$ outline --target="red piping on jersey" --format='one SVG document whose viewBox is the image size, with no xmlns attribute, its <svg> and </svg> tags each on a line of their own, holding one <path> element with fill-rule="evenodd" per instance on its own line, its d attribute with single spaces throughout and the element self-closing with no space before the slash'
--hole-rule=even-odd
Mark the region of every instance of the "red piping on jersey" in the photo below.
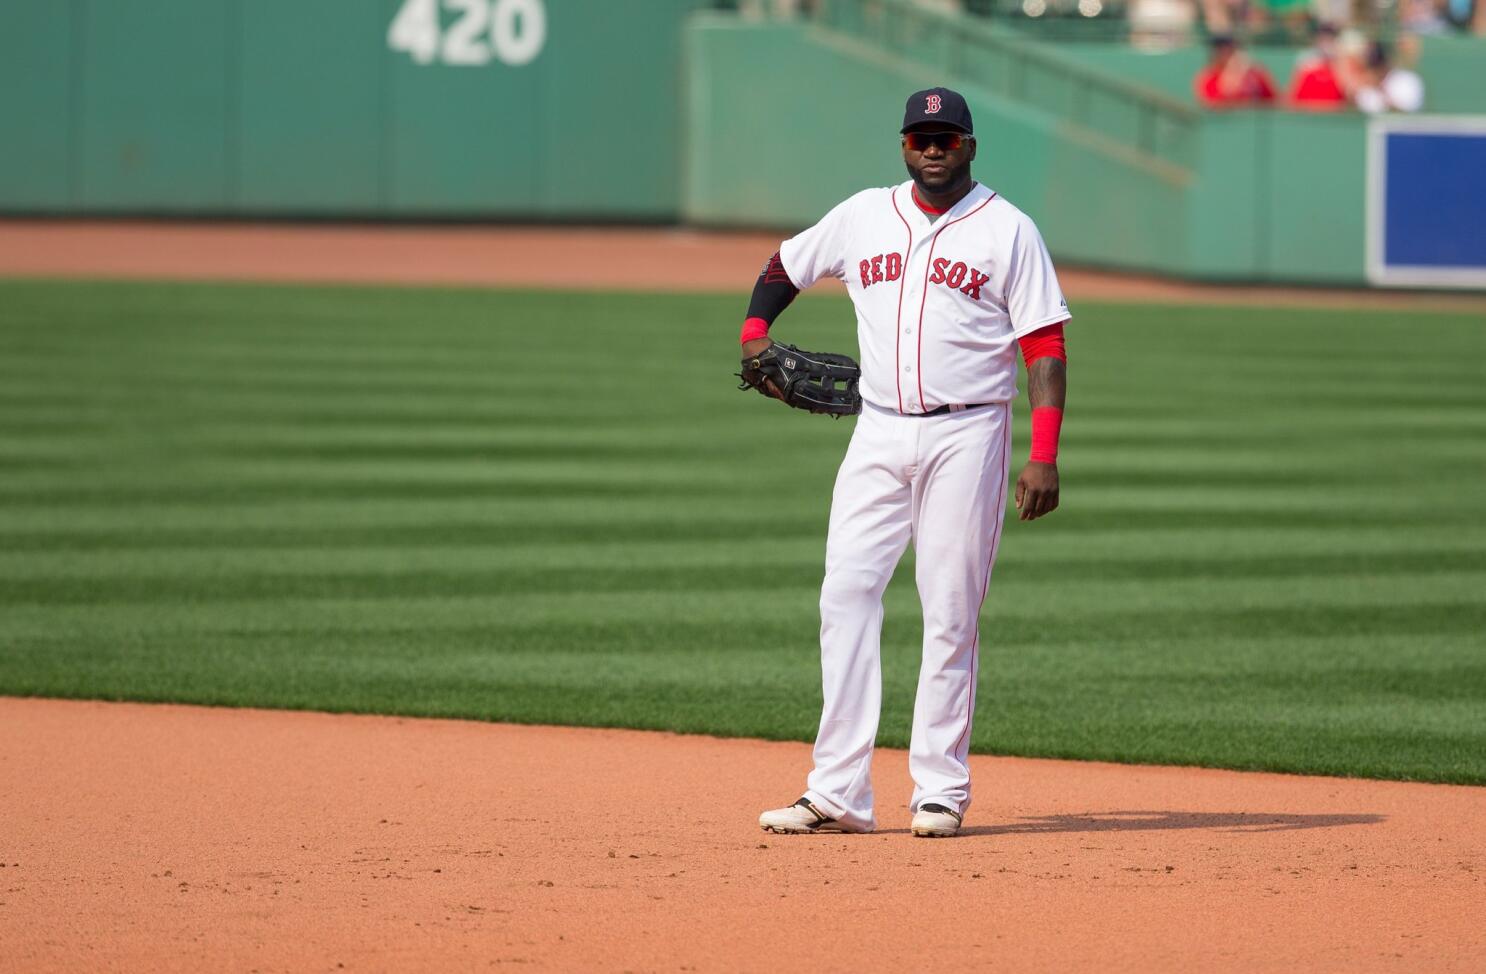
<svg viewBox="0 0 1486 974">
<path fill-rule="evenodd" d="M 951 226 L 972 216 L 996 197 L 994 190 L 989 197 L 963 216 L 950 221 L 937 229 L 934 233 L 926 263 L 918 327 L 919 336 L 917 349 L 919 373 L 918 384 L 920 410 L 927 412 L 929 407 L 923 395 L 922 378 L 922 351 L 923 315 L 926 301 L 929 276 L 933 261 L 933 254 L 939 236 Z"/>
<path fill-rule="evenodd" d="M 975 636 L 972 645 L 972 673 L 968 697 L 965 728 L 957 742 L 955 749 L 956 755 L 972 728 L 976 686 L 978 681 L 978 657 L 979 615 L 987 594 L 1002 527 L 1005 519 L 1004 503 L 1009 472 L 1010 438 L 1010 410 L 1007 406 L 1003 411 L 1003 471 L 999 481 L 1001 485 L 997 502 L 993 510 L 995 525 L 986 571 L 981 602 L 977 612 Z"/>
<path fill-rule="evenodd" d="M 901 310 L 904 287 L 906 283 L 906 272 L 899 275 L 900 289 L 894 335 L 895 353 L 895 385 L 898 395 L 898 413 L 903 414 L 901 388 L 900 346 Z M 905 249 L 904 263 L 910 258 L 913 239 L 911 227 L 903 216 L 896 203 L 896 192 L 889 195 L 894 211 L 902 222 L 908 235 L 908 242 Z"/>
</svg>

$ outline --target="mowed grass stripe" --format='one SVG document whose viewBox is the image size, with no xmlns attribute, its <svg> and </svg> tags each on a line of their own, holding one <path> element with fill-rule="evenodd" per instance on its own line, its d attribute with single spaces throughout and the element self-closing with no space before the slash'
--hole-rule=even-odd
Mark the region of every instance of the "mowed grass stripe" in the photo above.
<svg viewBox="0 0 1486 974">
<path fill-rule="evenodd" d="M 473 429 L 495 436 L 520 434 L 511 419 L 546 418 L 544 426 L 556 433 L 571 431 L 575 424 L 584 431 L 610 430 L 619 435 L 638 429 L 666 430 L 681 436 L 698 429 L 677 423 L 674 413 L 657 409 L 595 415 L 584 403 L 545 403 L 525 397 L 455 397 L 452 404 L 433 396 L 390 397 L 384 393 L 299 400 L 268 393 L 212 394 L 192 403 L 191 420 L 212 422 L 225 433 L 229 425 L 251 429 L 298 428 L 459 431 Z M 1128 405 L 1128 399 L 1081 403 L 1092 411 L 1066 433 L 1070 440 L 1160 442 L 1175 438 L 1173 445 L 1211 446 L 1229 441 L 1280 444 L 1276 436 L 1317 437 L 1333 448 L 1360 447 L 1359 441 L 1334 439 L 1334 434 L 1386 433 L 1427 435 L 1486 429 L 1486 419 L 1475 405 L 1437 402 L 1426 408 L 1372 405 L 1365 411 L 1319 403 L 1305 406 L 1306 424 L 1296 424 L 1296 406 L 1268 403 L 1236 411 L 1152 415 Z M 179 401 L 178 395 L 128 387 L 87 389 L 88 402 L 79 404 L 77 393 L 47 389 L 25 394 L 0 386 L 0 431 L 89 429 L 142 419 L 155 399 L 162 408 Z M 729 410 L 704 429 L 749 429 L 749 423 Z M 831 438 L 818 429 L 790 427 L 792 433 L 805 440 Z M 129 406 L 130 413 L 119 415 L 118 406 Z"/>
<path fill-rule="evenodd" d="M 289 564 L 309 570 L 348 564 L 414 569 L 513 562 L 532 567 L 569 567 L 579 562 L 592 567 L 630 566 L 638 563 L 697 564 L 733 559 L 729 550 L 712 542 L 729 539 L 752 522 L 740 518 L 709 538 L 680 534 L 667 539 L 634 531 L 622 539 L 607 531 L 601 541 L 570 537 L 565 545 L 548 544 L 546 536 L 526 543 L 511 538 L 506 527 L 490 523 L 383 525 L 374 539 L 366 526 L 350 526 L 319 531 L 280 530 L 267 537 L 262 530 L 228 530 L 211 535 L 199 530 L 180 530 L 173 546 L 166 534 L 1 536 L 0 577 L 58 571 L 135 573 L 167 566 L 172 572 L 219 571 Z M 1280 538 L 1276 533 L 1212 528 L 1049 533 L 1040 538 L 1035 556 L 1021 548 L 1002 555 L 997 565 L 1015 567 L 1018 574 L 1046 563 L 1073 566 L 1092 561 L 1127 564 L 1139 572 L 1175 559 L 1194 560 L 1220 571 L 1233 563 L 1268 562 L 1278 569 L 1291 558 L 1332 557 L 1349 566 L 1356 559 L 1486 557 L 1486 524 L 1472 530 L 1420 528 L 1404 533 L 1377 526 L 1344 534 L 1318 527 L 1287 529 L 1283 534 L 1285 552 L 1277 552 Z M 823 561 L 818 539 L 810 536 L 812 524 L 802 521 L 795 536 L 773 541 L 772 550 L 777 558 Z M 911 549 L 905 556 L 905 566 L 913 564 Z"/>
<path fill-rule="evenodd" d="M 1250 635 L 1311 636 L 1336 631 L 1364 635 L 1381 632 L 1480 632 L 1486 613 L 1479 603 L 1482 574 L 1454 572 L 1401 582 L 1397 577 L 1367 576 L 1321 579 L 1301 590 L 1289 579 L 1190 579 L 1166 584 L 1156 591 L 1143 579 L 1104 579 L 1099 601 L 1085 601 L 1069 610 L 1063 599 L 1033 581 L 1005 583 L 986 610 L 987 635 L 999 639 L 1014 628 L 1017 643 L 1042 638 L 1065 643 L 1098 631 L 1100 640 L 1168 637 L 1174 634 L 1197 639 L 1199 645 Z M 156 624 L 169 631 L 215 632 L 278 629 L 288 626 L 372 628 L 418 626 L 430 631 L 476 626 L 497 630 L 549 626 L 552 631 L 609 626 L 619 633 L 681 620 L 727 629 L 733 625 L 737 594 L 723 589 L 660 587 L 616 591 L 456 592 L 361 598 L 326 592 L 254 600 L 245 587 L 230 599 L 181 600 L 166 617 L 151 603 L 97 601 L 82 605 L 11 604 L 7 610 L 7 630 L 19 637 L 108 630 Z M 795 623 L 790 613 L 814 609 L 814 595 L 797 585 L 782 585 L 773 599 L 786 628 Z M 911 585 L 899 584 L 887 594 L 901 625 L 916 629 Z M 1062 609 L 1052 621 L 1045 618 L 1050 611 Z"/>
<path fill-rule="evenodd" d="M 222 501 L 313 500 L 329 496 L 351 499 L 403 498 L 427 488 L 430 497 L 587 496 L 606 491 L 614 496 L 715 492 L 736 497 L 740 485 L 755 479 L 734 477 L 716 468 L 681 468 L 664 478 L 631 457 L 608 467 L 605 477 L 595 479 L 590 471 L 539 468 L 533 459 L 503 466 L 498 455 L 487 460 L 475 459 L 461 468 L 450 465 L 398 471 L 393 464 L 335 459 L 300 463 L 279 461 L 210 463 L 177 483 L 145 483 L 114 477 L 87 477 L 60 484 L 51 464 L 38 464 L 36 469 L 18 473 L 0 488 L 0 504 L 48 506 L 99 503 L 214 503 Z M 1181 493 L 1197 490 L 1279 492 L 1296 487 L 1352 489 L 1357 478 L 1340 471 L 1312 476 L 1293 470 L 1276 474 L 1242 469 L 1182 475 Z M 1149 499 L 1158 502 L 1174 490 L 1169 471 L 1107 470 L 1086 474 L 1082 486 L 1089 504 L 1118 510 L 1121 495 L 1150 489 Z M 1368 498 L 1353 498 L 1349 506 L 1369 507 Z M 1391 484 L 1394 479 L 1378 475 L 1380 481 Z"/>
<path fill-rule="evenodd" d="M 156 562 L 203 552 L 216 559 L 220 550 L 231 558 L 243 552 L 331 552 L 333 557 L 358 557 L 363 550 L 394 545 L 398 550 L 507 549 L 489 556 L 530 561 L 534 552 L 569 563 L 588 557 L 594 548 L 735 542 L 740 534 L 757 529 L 757 519 L 735 513 L 717 515 L 704 525 L 676 519 L 615 521 L 610 513 L 589 511 L 586 518 L 567 516 L 540 524 L 508 519 L 473 520 L 459 510 L 412 520 L 381 514 L 386 505 L 372 505 L 368 512 L 340 510 L 339 524 L 310 511 L 257 510 L 239 526 L 223 526 L 197 510 L 175 511 L 170 523 L 142 524 L 131 529 L 98 528 L 76 523 L 70 514 L 49 517 L 70 522 L 56 527 L 0 531 L 0 561 L 23 573 L 75 555 L 125 558 L 132 552 L 145 552 Z M 998 564 L 1023 563 L 1074 552 L 1081 558 L 1104 556 L 1139 562 L 1161 560 L 1190 553 L 1225 552 L 1238 558 L 1257 550 L 1272 555 L 1357 552 L 1377 554 L 1426 548 L 1486 550 L 1486 529 L 1462 529 L 1416 519 L 1327 520 L 1297 515 L 1267 520 L 1263 530 L 1254 530 L 1247 517 L 1240 526 L 1222 526 L 1207 513 L 1172 518 L 1157 516 L 1117 526 L 1102 518 L 1083 528 L 1064 526 L 1054 532 L 1046 521 L 1035 551 L 1014 546 L 1001 553 Z M 770 525 L 788 551 L 803 543 L 819 554 L 818 533 L 826 522 L 821 515 L 774 519 Z"/>
<path fill-rule="evenodd" d="M 697 537 L 736 542 L 759 531 L 758 516 L 739 516 L 749 505 L 724 510 L 715 498 L 688 495 L 669 499 L 667 515 L 656 515 L 654 498 L 613 496 L 598 504 L 583 498 L 438 498 L 409 523 L 406 502 L 386 499 L 350 499 L 240 504 L 227 511 L 215 506 L 139 505 L 132 508 L 127 527 L 119 527 L 119 510 L 104 499 L 85 505 L 0 508 L 0 545 L 14 550 L 205 547 L 238 539 L 285 548 L 315 545 L 355 548 L 359 531 L 368 543 L 403 539 L 410 530 L 432 542 L 453 540 L 477 544 L 582 544 L 607 538 L 617 541 Z M 1440 531 L 1459 523 L 1455 514 L 1434 500 L 1413 503 L 1336 505 L 1335 509 L 1315 510 L 1289 495 L 1249 510 L 1226 502 L 1195 506 L 1189 496 L 1145 493 L 1095 505 L 1083 498 L 1059 508 L 1057 521 L 1006 527 L 1002 558 L 1033 538 L 1072 538 L 1143 531 L 1152 535 L 1132 546 L 1132 554 L 1162 543 L 1165 532 L 1357 530 Z M 827 511 L 821 498 L 797 488 L 773 508 L 799 509 L 796 514 L 769 513 L 770 530 L 784 536 L 798 531 L 818 538 L 825 530 Z M 1277 551 L 1284 551 L 1284 536 L 1275 540 Z"/>
<path fill-rule="evenodd" d="M 581 425 L 508 427 L 504 411 L 495 409 L 429 412 L 358 410 L 318 413 L 290 410 L 280 417 L 258 407 L 241 410 L 195 409 L 197 421 L 211 421 L 207 429 L 177 432 L 177 442 L 192 440 L 203 445 L 230 438 L 232 443 L 307 448 L 316 445 L 396 445 L 400 444 L 526 446 L 604 450 L 631 448 L 723 450 L 734 446 L 717 443 L 713 429 L 677 429 L 670 419 L 600 425 L 588 420 Z M 1390 435 L 1389 450 L 1433 450 L 1453 442 L 1486 435 L 1486 419 L 1474 414 L 1420 416 L 1414 411 L 1392 418 L 1382 413 L 1332 420 L 1312 415 L 1304 428 L 1296 428 L 1293 415 L 1248 418 L 1242 429 L 1205 430 L 1193 422 L 1154 424 L 1134 430 L 1125 422 L 1091 420 L 1062 438 L 1063 445 L 1078 447 L 1082 462 L 1097 454 L 1102 460 L 1135 459 L 1134 450 L 1147 450 L 1153 463 L 1175 463 L 1175 451 L 1252 451 L 1276 456 L 1281 440 L 1287 452 L 1300 447 L 1314 453 L 1375 456 L 1376 445 L 1366 450 L 1353 440 L 1361 433 Z M 101 408 L 94 419 L 56 415 L 53 406 L 33 412 L 10 410 L 0 417 L 0 450 L 58 443 L 84 445 L 115 436 L 119 425 Z M 809 444 L 790 442 L 779 447 L 795 454 L 811 453 Z M 662 431 L 667 438 L 657 444 L 655 435 Z"/>
<path fill-rule="evenodd" d="M 1 283 L 0 297 L 0 692 L 380 711 L 810 738 L 818 718 L 817 599 L 830 487 L 852 425 L 795 414 L 733 390 L 735 298 L 448 290 Z M 1486 339 L 1468 316 L 1115 307 L 1079 307 L 1070 338 L 1073 393 L 1065 433 L 1063 511 L 1033 526 L 1009 522 L 983 628 L 985 656 L 974 747 L 1004 752 L 1486 782 L 1485 551 L 1486 397 L 1477 368 Z M 909 555 L 886 595 L 883 743 L 905 744 L 920 634 Z M 853 323 L 843 300 L 805 296 L 792 308 L 780 334 L 806 347 L 851 348 Z M 761 599 L 771 607 L 767 624 L 740 626 Z M 1397 345 L 1403 326 L 1429 351 Z M 647 348 L 644 375 L 625 356 Z"/>
<path fill-rule="evenodd" d="M 463 601 L 423 607 L 405 617 L 379 611 L 368 602 L 331 602 L 325 608 L 292 603 L 278 620 L 253 603 L 180 606 L 180 616 L 218 616 L 229 607 L 244 615 L 245 625 L 225 626 L 204 618 L 199 625 L 105 639 L 92 635 L 99 626 L 124 625 L 160 615 L 157 607 L 100 607 L 77 614 L 77 626 L 49 626 L 35 613 L 25 613 L 6 649 L 7 668 L 21 662 L 21 654 L 53 653 L 49 672 L 72 672 L 73 684 L 44 690 L 57 696 L 114 696 L 114 691 L 78 662 L 103 653 L 137 669 L 160 673 L 188 663 L 180 657 L 230 642 L 264 638 L 297 639 L 307 661 L 337 655 L 337 633 L 358 633 L 355 644 L 368 644 L 416 669 L 420 659 L 437 660 L 463 633 L 477 640 L 492 681 L 507 675 L 510 655 L 537 651 L 652 656 L 648 663 L 632 663 L 659 675 L 670 665 L 669 652 L 749 654 L 765 666 L 782 657 L 820 666 L 813 654 L 782 650 L 797 632 L 787 618 L 741 632 L 725 616 L 690 617 L 672 626 L 643 617 L 589 619 L 525 614 L 519 619 L 461 612 Z M 1462 601 L 1418 605 L 1247 610 L 1083 613 L 1048 625 L 1030 614 L 994 614 L 997 653 L 1023 653 L 1038 645 L 1058 645 L 1060 652 L 1042 658 L 1042 682 L 1057 687 L 1058 660 L 1078 656 L 1089 626 L 1102 626 L 1104 651 L 1119 647 L 1145 651 L 1157 643 L 1190 649 L 1193 638 L 1230 652 L 1265 641 L 1294 654 L 1318 639 L 1348 639 L 1365 654 L 1390 641 L 1457 642 L 1455 658 L 1434 651 L 1407 684 L 1368 678 L 1380 699 L 1452 697 L 1479 709 L 1484 664 L 1469 640 L 1486 624 L 1486 614 Z M 1207 674 L 1214 686 L 1185 686 L 1169 700 L 1149 696 L 1151 672 L 1072 667 L 1064 679 L 1079 684 L 1097 674 L 1137 691 L 1147 708 L 1089 693 L 1090 708 L 1115 708 L 1137 725 L 1177 704 L 1177 698 L 1208 693 L 1216 699 L 1242 699 L 1245 683 L 1256 691 L 1275 677 L 1248 669 L 1214 665 Z M 1343 699 L 1329 688 L 1353 685 L 1370 671 L 1384 675 L 1398 667 L 1391 662 L 1361 667 L 1356 658 L 1309 670 L 1308 686 L 1289 690 L 1298 704 L 1292 720 L 1310 720 Z M 896 670 L 913 658 L 919 631 L 910 622 L 895 622 L 882 631 Z M 999 693 L 1019 693 L 1014 680 L 1032 681 L 1025 675 L 998 672 Z M 345 682 L 353 689 L 362 673 L 358 659 L 345 659 Z M 622 726 L 657 726 L 663 715 L 637 713 Z M 912 680 L 888 688 L 896 699 L 912 700 Z M 40 691 L 22 668 L 15 691 Z M 1478 722 L 1458 729 L 1472 739 L 1485 733 Z M 735 715 L 732 700 L 718 700 L 719 713 Z M 224 672 L 236 667 L 234 660 L 217 660 Z M 985 729 L 984 736 L 1006 736 L 1004 729 Z M 1074 720 L 1063 714 L 1043 716 L 1043 720 Z M 592 723 L 579 714 L 568 723 Z M 344 698 L 324 706 L 350 706 Z M 894 606 L 906 615 L 907 602 Z M 804 609 L 787 600 L 782 607 Z"/>
<path fill-rule="evenodd" d="M 769 575 L 739 579 L 731 560 L 713 550 L 689 557 L 603 559 L 581 552 L 585 567 L 535 565 L 489 567 L 490 556 L 457 549 L 420 558 L 399 550 L 356 551 L 356 570 L 349 569 L 345 556 L 326 557 L 320 552 L 273 552 L 267 557 L 203 558 L 177 554 L 168 571 L 161 571 L 155 558 L 96 560 L 61 571 L 32 567 L 19 576 L 0 571 L 9 604 L 76 604 L 300 598 L 313 597 L 377 599 L 452 595 L 538 593 L 560 588 L 570 592 L 771 589 L 818 585 L 823 573 L 816 551 L 776 552 L 775 569 Z M 1377 557 L 1371 553 L 1273 557 L 1170 558 L 1138 562 L 1120 558 L 1042 558 L 1014 563 L 1016 578 L 1010 585 L 1071 583 L 1109 580 L 1165 582 L 1195 579 L 1301 579 L 1479 574 L 1486 585 L 1486 552 L 1434 550 Z"/>
</svg>

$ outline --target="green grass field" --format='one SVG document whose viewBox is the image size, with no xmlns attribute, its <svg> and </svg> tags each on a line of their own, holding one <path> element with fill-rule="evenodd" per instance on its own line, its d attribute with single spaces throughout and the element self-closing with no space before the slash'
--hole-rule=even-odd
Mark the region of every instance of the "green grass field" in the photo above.
<svg viewBox="0 0 1486 974">
<path fill-rule="evenodd" d="M 592 724 L 810 740 L 818 714 L 817 600 L 830 486 L 852 425 L 797 413 L 733 389 L 735 338 L 744 298 L 435 290 L 0 282 L 0 692 Z M 1486 783 L 1486 322 L 1463 315 L 1080 304 L 1070 334 L 1070 407 L 1063 447 L 1063 509 L 1040 523 L 1009 522 L 984 618 L 976 751 Z M 909 560 L 888 591 L 882 744 L 906 743 L 920 631 Z M 800 345 L 847 350 L 855 345 L 846 299 L 805 297 L 775 331 Z M 1026 456 L 1024 407 L 1016 456 Z"/>
</svg>

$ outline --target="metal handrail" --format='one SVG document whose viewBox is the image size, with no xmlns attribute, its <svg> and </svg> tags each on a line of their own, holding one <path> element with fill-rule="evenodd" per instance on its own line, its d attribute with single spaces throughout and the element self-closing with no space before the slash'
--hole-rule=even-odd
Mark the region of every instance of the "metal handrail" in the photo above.
<svg viewBox="0 0 1486 974">
<path fill-rule="evenodd" d="M 1191 165 L 1193 134 L 1201 116 L 1194 107 L 1157 90 L 1087 66 L 1063 54 L 970 17 L 920 6 L 908 0 L 818 0 L 805 6 L 805 15 L 818 25 L 871 43 L 886 53 L 938 67 L 955 76 L 973 75 L 969 55 L 986 54 L 985 64 L 1004 62 L 1004 69 L 994 77 L 971 77 L 966 80 L 1058 115 L 1094 136 L 1111 139 L 1143 154 L 1184 166 Z M 1119 120 L 1100 109 L 1112 107 L 1111 100 L 1127 107 Z M 903 42 L 909 34 L 930 38 L 929 44 Z"/>
</svg>

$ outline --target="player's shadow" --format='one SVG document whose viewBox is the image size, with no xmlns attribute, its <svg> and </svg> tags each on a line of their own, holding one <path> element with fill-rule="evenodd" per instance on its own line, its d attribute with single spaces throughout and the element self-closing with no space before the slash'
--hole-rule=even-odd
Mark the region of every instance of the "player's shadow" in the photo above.
<svg viewBox="0 0 1486 974">
<path fill-rule="evenodd" d="M 1023 817 L 1015 822 L 965 827 L 960 835 L 985 835 L 1147 831 L 1205 829 L 1243 833 L 1270 832 L 1382 823 L 1387 817 L 1379 814 L 1318 814 L 1149 811 L 1111 811 L 1090 813 Z"/>
</svg>

